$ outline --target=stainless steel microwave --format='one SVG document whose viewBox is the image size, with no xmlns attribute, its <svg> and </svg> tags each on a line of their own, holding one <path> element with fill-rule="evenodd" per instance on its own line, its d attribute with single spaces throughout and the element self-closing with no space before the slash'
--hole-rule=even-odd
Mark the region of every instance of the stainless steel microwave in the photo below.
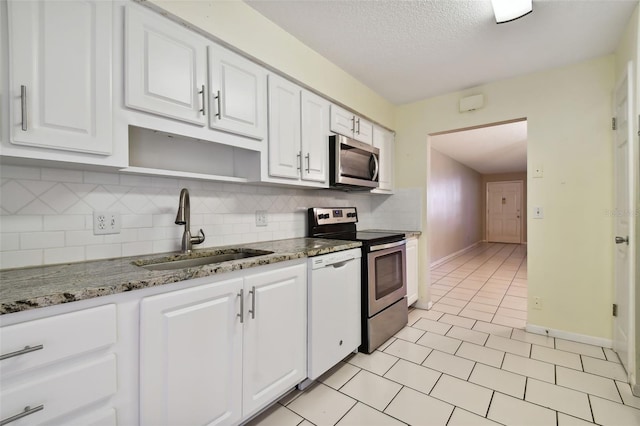
<svg viewBox="0 0 640 426">
<path fill-rule="evenodd" d="M 349 191 L 358 190 L 370 190 L 379 186 L 379 149 L 368 144 L 359 142 L 341 135 L 331 135 L 329 139 L 330 165 L 330 186 L 335 188 Z"/>
</svg>

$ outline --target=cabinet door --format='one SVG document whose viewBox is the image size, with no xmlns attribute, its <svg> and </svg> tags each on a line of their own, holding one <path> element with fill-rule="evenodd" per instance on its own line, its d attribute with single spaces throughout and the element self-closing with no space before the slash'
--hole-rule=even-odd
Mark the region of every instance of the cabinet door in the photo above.
<svg viewBox="0 0 640 426">
<path fill-rule="evenodd" d="M 26 145 L 89 153 L 108 154 L 112 153 L 112 96 L 111 92 L 112 22 L 112 3 L 98 0 L 60 1 L 12 1 L 8 1 L 8 14 L 11 136 L 11 142 L 18 145 Z"/>
<path fill-rule="evenodd" d="M 418 278 L 419 274 L 418 251 L 418 238 L 409 238 L 406 243 L 406 247 L 407 289 L 407 302 L 409 306 L 418 300 Z"/>
<path fill-rule="evenodd" d="M 243 397 L 243 413 L 245 417 L 252 414 L 306 378 L 306 264 L 301 264 L 267 272 L 250 275 L 245 278 L 245 305 L 248 309 L 243 338 L 244 342 L 243 351 L 244 361 L 243 380 L 244 384 Z"/>
<path fill-rule="evenodd" d="M 330 104 L 325 100 L 307 91 L 303 90 L 301 95 L 302 107 L 301 147 L 302 155 L 302 179 L 312 181 L 323 182 L 327 182 L 328 172 L 328 148 L 329 126 L 329 114 Z"/>
<path fill-rule="evenodd" d="M 136 5 L 129 5 L 126 10 L 125 21 L 125 100 L 126 106 L 178 120 L 202 126 L 206 125 L 206 91 L 205 87 L 206 77 L 206 40 L 198 35 L 148 10 L 144 10 Z"/>
<path fill-rule="evenodd" d="M 140 398 L 141 423 L 150 425 L 205 424 L 236 424 L 241 417 L 242 347 L 242 327 L 239 316 L 240 294 L 243 280 L 239 278 L 143 298 L 140 307 Z"/>
<path fill-rule="evenodd" d="M 379 186 L 377 190 L 389 192 L 393 190 L 394 158 L 394 137 L 393 133 L 381 128 L 375 126 L 373 130 L 373 145 L 380 150 L 379 161 Z"/>
<path fill-rule="evenodd" d="M 213 128 L 261 140 L 266 138 L 267 128 L 266 83 L 266 70 L 258 65 L 228 50 L 216 45 L 210 45 L 208 48 L 210 89 L 210 103 L 211 107 L 210 126 Z"/>
<path fill-rule="evenodd" d="M 363 143 L 372 144 L 373 132 L 373 124 L 365 119 L 356 116 L 355 120 L 354 135 L 354 139 Z"/>
<path fill-rule="evenodd" d="M 332 104 L 330 108 L 330 131 L 352 138 L 354 136 L 355 120 L 355 116 L 350 112 L 344 109 Z"/>
<path fill-rule="evenodd" d="M 294 84 L 271 73 L 268 78 L 269 118 L 269 175 L 279 177 L 298 179 L 300 175 L 301 159 L 300 143 L 301 139 L 300 116 L 300 88 Z"/>
</svg>

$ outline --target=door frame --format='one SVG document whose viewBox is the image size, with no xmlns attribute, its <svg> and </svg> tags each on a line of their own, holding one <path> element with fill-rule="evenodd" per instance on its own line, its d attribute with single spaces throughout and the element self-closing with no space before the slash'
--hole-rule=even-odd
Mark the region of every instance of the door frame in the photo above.
<svg viewBox="0 0 640 426">
<path fill-rule="evenodd" d="M 520 221 L 519 240 L 518 244 L 523 244 L 524 215 L 523 211 L 524 205 L 524 180 L 509 180 L 507 181 L 502 181 L 486 182 L 485 195 L 485 204 L 486 208 L 483 213 L 485 217 L 485 234 L 484 236 L 486 241 L 489 242 L 489 213 L 488 215 L 489 207 L 489 184 L 508 183 L 520 183 Z"/>
</svg>

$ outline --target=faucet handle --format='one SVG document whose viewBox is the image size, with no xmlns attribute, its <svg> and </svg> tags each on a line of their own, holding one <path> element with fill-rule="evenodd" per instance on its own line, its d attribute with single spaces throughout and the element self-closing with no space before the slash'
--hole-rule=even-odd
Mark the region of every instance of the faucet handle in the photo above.
<svg viewBox="0 0 640 426">
<path fill-rule="evenodd" d="M 194 244 L 200 244 L 204 242 L 205 240 L 205 235 L 202 229 L 199 230 L 199 235 L 191 237 L 191 243 Z"/>
</svg>

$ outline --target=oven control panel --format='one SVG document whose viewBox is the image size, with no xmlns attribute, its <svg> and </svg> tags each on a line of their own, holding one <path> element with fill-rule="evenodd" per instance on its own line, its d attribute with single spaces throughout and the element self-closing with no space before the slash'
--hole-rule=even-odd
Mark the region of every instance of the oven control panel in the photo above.
<svg viewBox="0 0 640 426">
<path fill-rule="evenodd" d="M 322 225 L 346 223 L 357 223 L 357 211 L 355 207 L 346 207 L 344 208 L 313 208 L 313 214 L 317 225 Z"/>
</svg>

